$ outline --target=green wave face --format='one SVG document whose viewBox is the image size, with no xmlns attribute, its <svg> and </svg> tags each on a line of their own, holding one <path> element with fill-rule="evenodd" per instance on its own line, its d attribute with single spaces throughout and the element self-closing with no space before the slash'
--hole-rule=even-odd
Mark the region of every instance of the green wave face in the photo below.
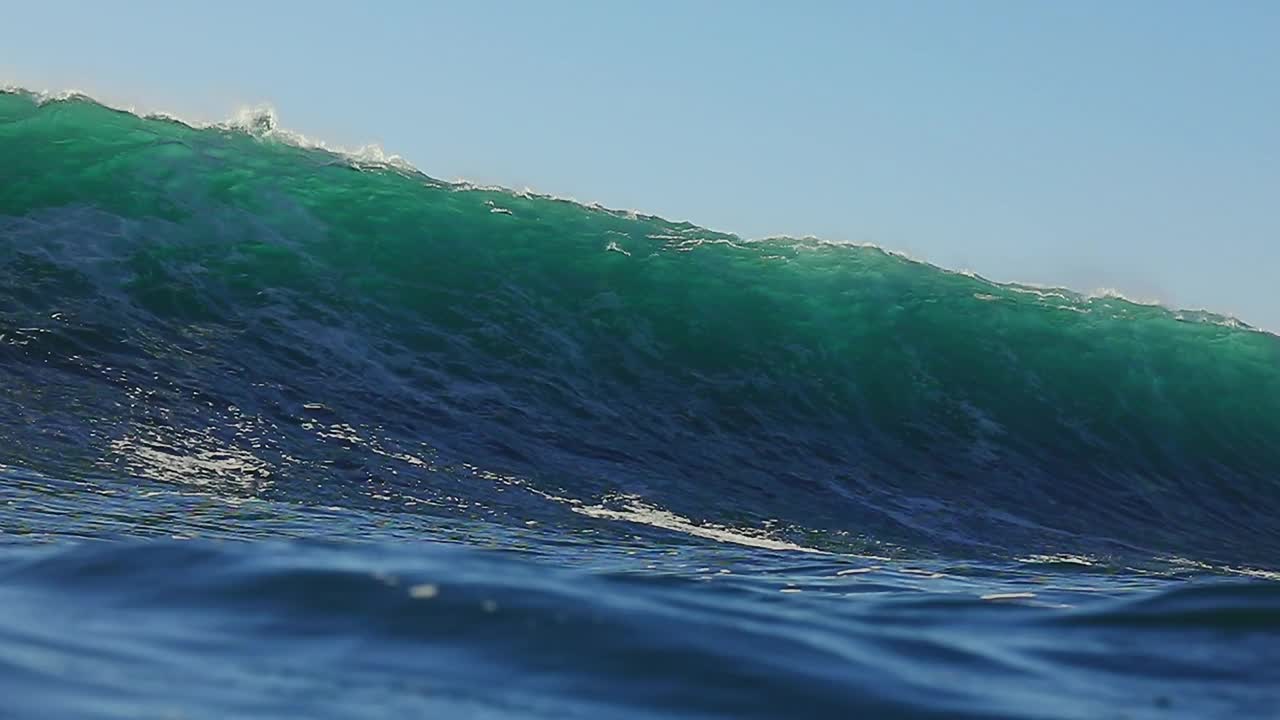
<svg viewBox="0 0 1280 720">
<path fill-rule="evenodd" d="M 0 460 L 43 470 L 138 472 L 137 438 L 203 453 L 193 434 L 250 456 L 273 478 L 269 491 L 307 500 L 371 501 L 373 486 L 431 485 L 428 477 L 388 479 L 365 449 L 321 461 L 300 426 L 300 406 L 322 406 L 350 427 L 380 433 L 381 449 L 426 443 L 444 456 L 583 498 L 625 493 L 709 520 L 781 518 L 806 532 L 863 536 L 916 548 L 989 551 L 1143 549 L 1266 564 L 1280 549 L 1273 523 L 1280 504 L 1280 338 L 1210 314 L 1177 312 L 1118 299 L 992 283 L 869 248 L 793 239 L 751 241 L 693 226 L 543 197 L 445 184 L 404 168 L 371 164 L 281 141 L 272 131 L 197 127 L 115 111 L 81 98 L 42 103 L 27 93 L 0 94 L 0 328 L 4 380 Z"/>
</svg>

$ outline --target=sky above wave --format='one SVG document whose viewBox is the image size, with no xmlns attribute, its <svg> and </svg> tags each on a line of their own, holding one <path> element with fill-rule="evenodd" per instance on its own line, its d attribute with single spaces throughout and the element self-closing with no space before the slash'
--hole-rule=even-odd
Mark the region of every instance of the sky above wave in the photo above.
<svg viewBox="0 0 1280 720">
<path fill-rule="evenodd" d="M 745 2 L 656 2 L 631 4 L 574 2 L 460 4 L 383 2 L 367 8 L 328 2 L 178 4 L 141 0 L 121 5 L 53 0 L 5 9 L 9 32 L 0 53 L 0 82 L 36 89 L 81 89 L 109 102 L 201 120 L 225 119 L 242 106 L 270 102 L 286 127 L 347 147 L 376 142 L 435 176 L 522 187 L 661 214 L 747 235 L 802 234 L 876 244 L 999 279 L 1119 290 L 1133 297 L 1227 312 L 1270 329 L 1280 329 L 1280 306 L 1273 289 L 1280 262 L 1280 131 L 1280 5 L 1268 2 L 1200 3 L 883 3 L 807 2 L 797 7 Z"/>
</svg>

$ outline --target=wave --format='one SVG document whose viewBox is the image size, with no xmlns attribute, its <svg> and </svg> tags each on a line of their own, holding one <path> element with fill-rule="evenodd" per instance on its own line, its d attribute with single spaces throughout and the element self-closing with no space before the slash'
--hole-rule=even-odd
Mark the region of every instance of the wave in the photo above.
<svg viewBox="0 0 1280 720">
<path fill-rule="evenodd" d="M 1280 546 L 1273 522 L 1280 502 L 1280 339 L 1219 314 L 1168 309 L 1113 296 L 1001 283 L 942 269 L 877 248 L 794 238 L 753 239 L 547 196 L 438 181 L 383 153 L 338 153 L 280 130 L 268 112 L 208 127 L 114 110 L 83 96 L 50 97 L 16 90 L 0 94 L 0 462 L 62 477 L 125 476 L 309 503 L 562 523 L 581 516 L 689 528 L 809 549 L 1024 556 L 1160 554 L 1273 568 Z"/>
</svg>

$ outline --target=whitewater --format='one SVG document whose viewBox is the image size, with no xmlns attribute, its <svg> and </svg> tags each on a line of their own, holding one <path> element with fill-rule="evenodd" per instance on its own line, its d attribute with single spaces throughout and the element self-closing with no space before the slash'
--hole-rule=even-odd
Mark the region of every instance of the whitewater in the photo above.
<svg viewBox="0 0 1280 720">
<path fill-rule="evenodd" d="M 80 94 L 48 96 L 15 89 L 0 92 L 0 611 L 0 717 L 739 717 L 1138 718 L 1277 717 L 1280 691 L 1280 338 L 1226 316 L 956 273 L 877 248 L 786 237 L 759 240 L 538 194 L 440 181 L 375 150 L 345 154 L 280 129 L 268 112 L 207 126 L 113 109 Z"/>
</svg>

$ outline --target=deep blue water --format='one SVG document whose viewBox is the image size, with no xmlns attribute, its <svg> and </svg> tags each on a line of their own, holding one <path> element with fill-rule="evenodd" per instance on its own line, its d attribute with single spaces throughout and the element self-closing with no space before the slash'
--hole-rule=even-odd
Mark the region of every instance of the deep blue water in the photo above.
<svg viewBox="0 0 1280 720">
<path fill-rule="evenodd" d="M 759 549 L 607 520 L 547 527 L 295 505 L 115 482 L 63 482 L 11 471 L 5 475 L 6 522 L 21 511 L 22 525 L 6 538 L 0 570 L 0 659 L 9 717 L 642 717 L 971 717 L 1064 718 L 1274 717 L 1280 684 L 1280 584 L 1186 569 L 1099 567 L 1072 561 L 973 562 L 904 560 Z"/>
<path fill-rule="evenodd" d="M 1280 718 L 1280 338 L 1224 317 L 1057 290 L 995 283 L 866 248 L 787 238 L 750 242 L 687 224 L 532 195 L 442 183 L 413 170 L 301 147 L 264 117 L 244 127 L 197 127 L 110 110 L 86 98 L 50 99 L 0 92 L 0 718 L 457 717 Z"/>
</svg>

